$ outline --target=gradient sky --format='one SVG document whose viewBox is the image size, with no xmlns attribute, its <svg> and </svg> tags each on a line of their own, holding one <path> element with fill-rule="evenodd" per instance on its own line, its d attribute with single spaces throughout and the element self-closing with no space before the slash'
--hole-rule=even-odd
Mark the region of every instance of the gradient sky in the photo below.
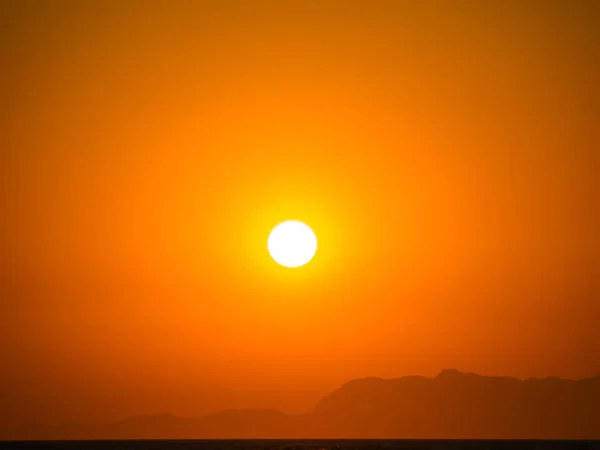
<svg viewBox="0 0 600 450">
<path fill-rule="evenodd" d="M 366 376 L 432 375 L 447 367 L 489 375 L 582 377 L 600 374 L 600 180 L 600 3 L 593 1 L 247 1 L 72 1 L 5 1 L 1 2 L 2 86 L 2 287 L 0 302 L 0 426 L 24 422 L 109 421 L 133 414 L 163 412 L 194 416 L 226 407 L 273 407 L 292 412 L 308 410 L 321 395 L 350 379 Z M 276 265 L 265 250 L 269 229 L 285 219 L 304 220 L 320 239 L 317 255 L 309 265 L 293 271 Z"/>
</svg>

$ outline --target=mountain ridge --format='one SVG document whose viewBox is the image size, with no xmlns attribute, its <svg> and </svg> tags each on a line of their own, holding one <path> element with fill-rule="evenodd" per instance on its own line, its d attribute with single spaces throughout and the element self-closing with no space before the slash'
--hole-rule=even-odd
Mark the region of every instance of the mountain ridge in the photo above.
<svg viewBox="0 0 600 450">
<path fill-rule="evenodd" d="M 453 438 L 600 439 L 600 375 L 576 380 L 553 377 L 521 379 L 501 376 L 484 376 L 446 368 L 433 378 L 412 375 L 390 379 L 367 377 L 348 381 L 325 396 L 308 413 L 292 415 L 273 409 L 230 409 L 199 417 L 182 417 L 167 413 L 134 416 L 108 424 L 66 424 L 55 426 L 22 426 L 0 432 L 0 439 L 204 439 L 231 438 Z"/>
</svg>

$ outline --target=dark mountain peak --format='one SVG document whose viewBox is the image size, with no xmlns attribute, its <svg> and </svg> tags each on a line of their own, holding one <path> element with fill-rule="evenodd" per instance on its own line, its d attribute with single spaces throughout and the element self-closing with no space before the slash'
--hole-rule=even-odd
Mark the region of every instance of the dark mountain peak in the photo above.
<svg viewBox="0 0 600 450">
<path fill-rule="evenodd" d="M 488 384 L 492 385 L 509 384 L 519 384 L 524 382 L 518 378 L 503 376 L 489 376 L 481 375 L 469 372 L 461 372 L 455 369 L 444 369 L 433 379 L 436 380 L 463 382 L 471 384 Z"/>
<path fill-rule="evenodd" d="M 378 384 L 387 381 L 382 378 L 369 376 L 370 377 L 367 377 L 356 379 L 351 380 L 343 384 L 340 388 L 341 389 L 350 387 L 354 387 L 360 385 L 371 384 L 369 385 Z"/>
<path fill-rule="evenodd" d="M 434 378 L 437 379 L 452 379 L 466 376 L 471 375 L 475 375 L 473 374 L 461 372 L 456 369 L 444 369 Z"/>
</svg>

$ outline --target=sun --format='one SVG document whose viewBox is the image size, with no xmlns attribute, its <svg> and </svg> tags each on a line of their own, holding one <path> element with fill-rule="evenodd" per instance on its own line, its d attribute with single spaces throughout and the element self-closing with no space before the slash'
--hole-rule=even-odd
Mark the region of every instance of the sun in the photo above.
<svg viewBox="0 0 600 450">
<path fill-rule="evenodd" d="M 294 268 L 302 266 L 308 263 L 315 255 L 317 248 L 317 239 L 315 234 L 310 227 L 302 222 L 293 220 L 289 220 L 281 223 L 274 227 L 269 236 L 268 241 L 268 250 L 273 259 L 279 264 L 285 267 Z"/>
</svg>

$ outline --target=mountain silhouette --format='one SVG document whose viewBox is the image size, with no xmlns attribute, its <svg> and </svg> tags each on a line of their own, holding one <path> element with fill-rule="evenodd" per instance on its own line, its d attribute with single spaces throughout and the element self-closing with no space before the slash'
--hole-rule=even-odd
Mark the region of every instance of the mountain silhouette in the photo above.
<svg viewBox="0 0 600 450">
<path fill-rule="evenodd" d="M 325 397 L 307 414 L 290 415 L 274 410 L 227 410 L 199 418 L 183 418 L 168 414 L 137 416 L 115 423 L 103 425 L 66 424 L 54 427 L 25 426 L 6 431 L 0 437 L 6 439 L 122 439 L 267 438 L 475 438 L 600 439 L 600 376 L 578 380 L 551 378 L 521 380 L 508 377 L 491 377 L 445 369 L 435 378 L 408 376 L 395 379 L 367 378 L 350 381 Z"/>
<path fill-rule="evenodd" d="M 349 382 L 323 399 L 310 414 L 312 429 L 320 436 L 368 437 L 461 438 L 600 438 L 600 376 L 576 381 L 554 378 L 521 380 L 508 377 L 487 377 L 445 369 L 434 379 L 412 376 L 389 380 L 369 378 Z"/>
</svg>

